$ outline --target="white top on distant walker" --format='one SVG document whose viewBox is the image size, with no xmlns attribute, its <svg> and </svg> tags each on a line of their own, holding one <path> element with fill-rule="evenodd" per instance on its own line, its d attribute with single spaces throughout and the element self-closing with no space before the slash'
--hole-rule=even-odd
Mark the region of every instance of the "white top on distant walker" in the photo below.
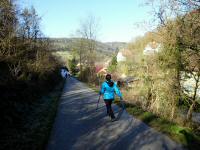
<svg viewBox="0 0 200 150">
<path fill-rule="evenodd" d="M 66 71 L 67 77 L 70 77 L 71 76 L 70 72 Z"/>
<path fill-rule="evenodd" d="M 65 69 L 61 69 L 61 76 L 64 78 L 66 78 L 66 75 L 68 75 L 67 71 Z"/>
</svg>

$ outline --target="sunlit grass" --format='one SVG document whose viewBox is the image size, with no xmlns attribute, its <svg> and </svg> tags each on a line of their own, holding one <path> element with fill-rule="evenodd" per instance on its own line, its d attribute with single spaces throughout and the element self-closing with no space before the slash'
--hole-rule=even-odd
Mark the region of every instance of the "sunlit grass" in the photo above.
<svg viewBox="0 0 200 150">
<path fill-rule="evenodd" d="M 58 52 L 53 52 L 53 56 L 54 55 L 61 59 L 61 61 L 66 62 L 69 60 L 71 60 L 73 56 L 72 56 L 71 52 L 67 51 L 56 51 Z"/>
<path fill-rule="evenodd" d="M 127 104 L 127 111 L 134 116 L 144 122 L 150 126 L 163 133 L 167 135 L 171 138 L 177 142 L 181 143 L 189 149 L 197 149 L 199 144 L 200 144 L 200 135 L 197 135 L 194 130 L 193 130 L 190 128 L 181 126 L 173 122 L 171 122 L 163 118 L 161 118 L 157 116 L 150 112 L 143 111 L 141 108 L 134 105 L 131 105 Z"/>
</svg>

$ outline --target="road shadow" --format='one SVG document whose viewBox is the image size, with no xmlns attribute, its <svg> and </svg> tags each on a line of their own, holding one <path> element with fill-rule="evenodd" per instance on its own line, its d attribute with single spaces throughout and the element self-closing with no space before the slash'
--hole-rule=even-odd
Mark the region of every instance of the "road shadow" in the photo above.
<svg viewBox="0 0 200 150">
<path fill-rule="evenodd" d="M 113 108 L 115 115 L 120 118 L 115 122 L 111 122 L 109 117 L 106 114 L 106 108 L 103 100 L 100 101 L 98 109 L 96 109 L 98 100 L 98 94 L 93 92 L 92 90 L 84 90 L 89 89 L 84 85 L 73 79 L 70 79 L 67 83 L 71 87 L 65 87 L 59 107 L 57 116 L 55 121 L 54 128 L 47 150 L 65 150 L 71 149 L 80 150 L 105 150 L 109 149 L 118 150 L 130 149 L 141 150 L 148 150 L 146 149 L 155 150 L 179 150 L 179 147 L 165 136 L 164 136 L 150 128 L 140 121 L 135 119 L 131 116 L 125 111 L 120 108 L 116 105 L 113 105 Z"/>
</svg>

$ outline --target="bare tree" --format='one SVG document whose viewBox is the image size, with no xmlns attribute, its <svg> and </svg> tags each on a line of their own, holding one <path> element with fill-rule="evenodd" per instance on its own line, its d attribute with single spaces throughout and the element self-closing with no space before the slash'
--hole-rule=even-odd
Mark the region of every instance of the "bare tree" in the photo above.
<svg viewBox="0 0 200 150">
<path fill-rule="evenodd" d="M 86 19 L 81 21 L 80 23 L 80 27 L 77 31 L 77 32 L 80 37 L 81 38 L 86 39 L 87 43 L 87 49 L 89 50 L 90 54 L 93 54 L 95 52 L 96 48 L 96 40 L 98 32 L 98 24 L 97 19 L 93 16 L 89 15 Z"/>
<path fill-rule="evenodd" d="M 99 28 L 97 19 L 93 16 L 90 15 L 85 19 L 80 22 L 80 26 L 78 30 L 77 29 L 77 34 L 80 39 L 79 42 L 79 48 L 81 48 L 77 51 L 79 51 L 79 58 L 81 70 L 82 73 L 82 68 L 84 63 L 86 68 L 87 67 L 88 67 L 90 71 L 90 76 L 93 76 L 95 64 L 96 50 L 96 42 L 98 31 Z"/>
<path fill-rule="evenodd" d="M 11 42 L 13 38 L 14 36 L 15 38 L 15 32 L 17 21 L 16 12 L 15 7 L 12 1 L 10 0 L 1 0 L 0 3 L 0 55 L 11 55 L 12 51 L 11 53 L 12 49 L 13 51 Z"/>
<path fill-rule="evenodd" d="M 20 26 L 19 32 L 20 36 L 24 37 L 22 38 L 25 39 L 31 39 L 36 40 L 40 34 L 40 23 L 41 19 L 36 12 L 34 8 L 34 7 L 29 8 L 31 9 L 26 8 L 22 11 L 21 15 Z"/>
</svg>

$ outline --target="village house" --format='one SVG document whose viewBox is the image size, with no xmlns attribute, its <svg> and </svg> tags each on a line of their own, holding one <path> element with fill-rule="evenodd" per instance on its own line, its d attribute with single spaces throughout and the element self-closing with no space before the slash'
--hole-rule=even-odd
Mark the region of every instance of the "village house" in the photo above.
<svg viewBox="0 0 200 150">
<path fill-rule="evenodd" d="M 103 63 L 99 63 L 95 64 L 95 72 L 98 76 L 101 75 L 106 75 L 107 73 L 107 68 L 109 64 L 110 61 L 107 61 Z"/>
<path fill-rule="evenodd" d="M 149 42 L 146 46 L 143 52 L 144 55 L 149 55 L 154 54 L 160 51 L 160 44 L 154 41 L 153 42 Z"/>
<path fill-rule="evenodd" d="M 117 57 L 117 62 L 121 62 L 126 61 L 126 57 L 124 56 L 123 56 L 122 52 L 118 52 Z"/>
<path fill-rule="evenodd" d="M 119 50 L 119 51 L 117 55 L 117 62 L 125 62 L 126 61 L 128 57 L 132 56 L 132 54 L 130 50 L 128 49 L 123 49 Z"/>
</svg>

